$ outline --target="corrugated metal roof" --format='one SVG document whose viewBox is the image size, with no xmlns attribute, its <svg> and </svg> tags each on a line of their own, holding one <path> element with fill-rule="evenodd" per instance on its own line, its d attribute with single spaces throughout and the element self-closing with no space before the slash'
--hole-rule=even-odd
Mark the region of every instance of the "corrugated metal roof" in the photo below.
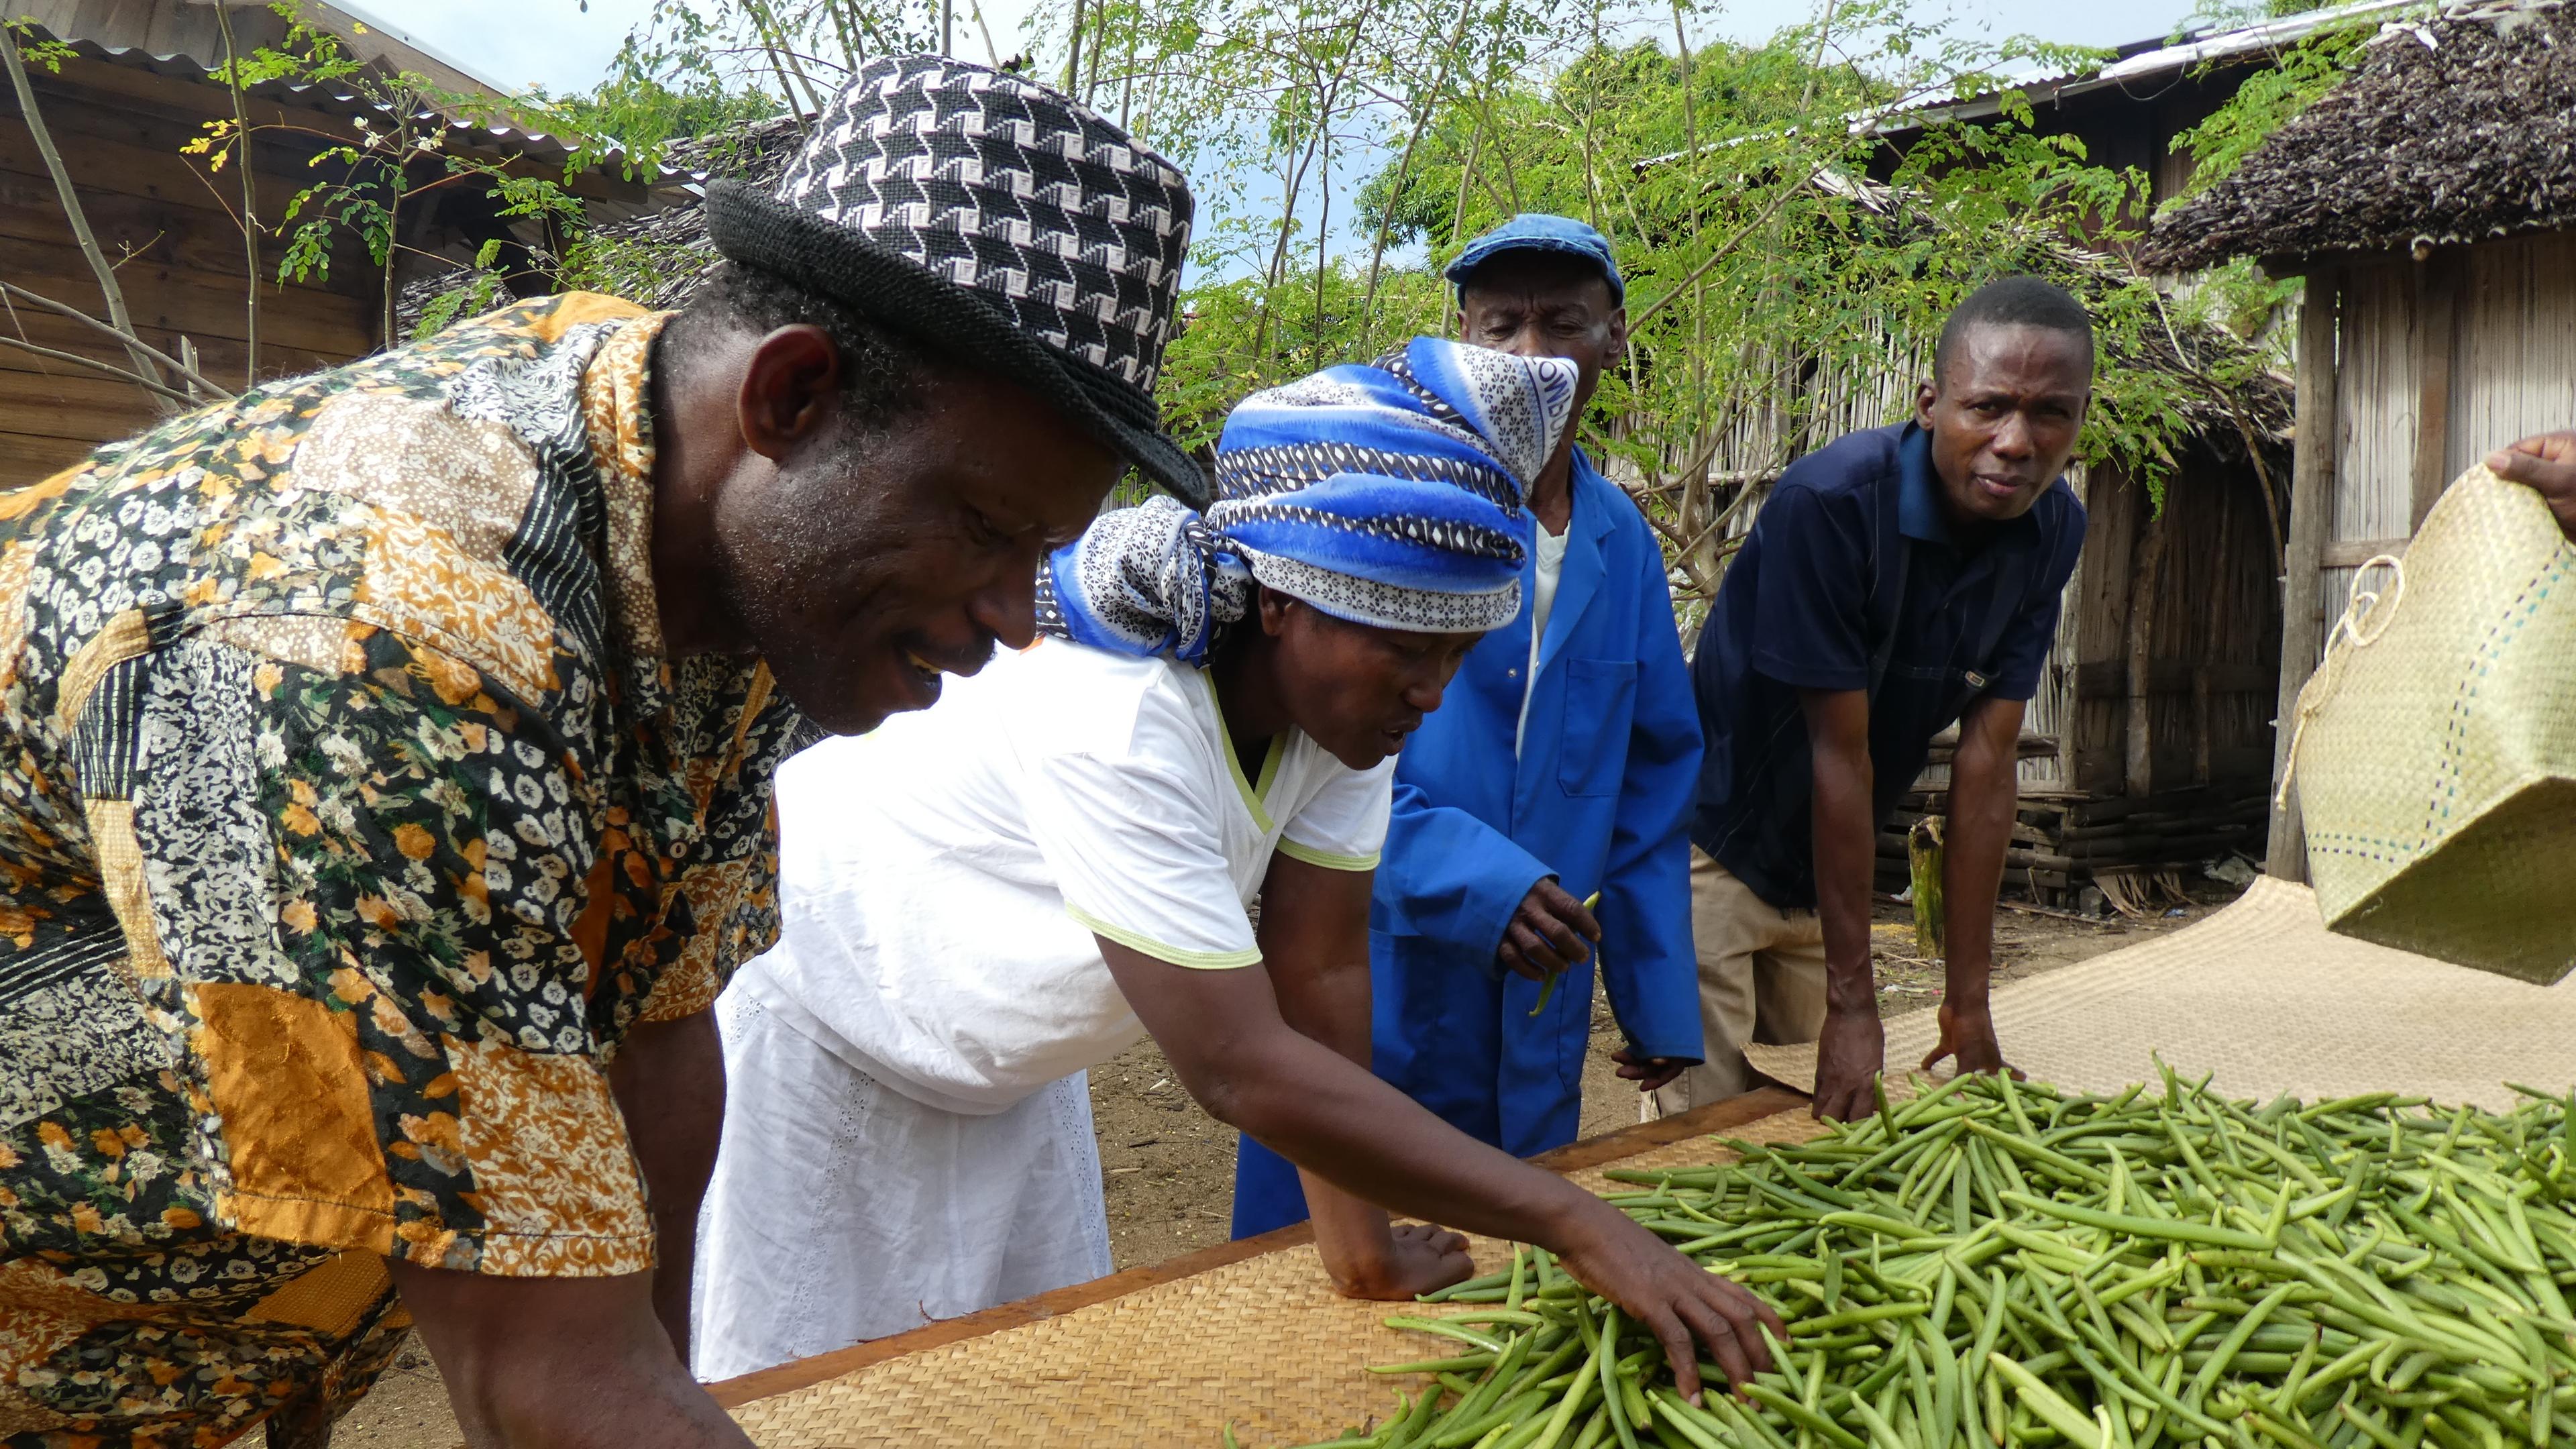
<svg viewBox="0 0 2576 1449">
<path fill-rule="evenodd" d="M 1945 96 L 1910 101 L 1904 108 L 1853 117 L 1855 134 L 1899 135 L 1947 120 L 1974 121 L 1998 113 L 2005 95 L 2018 93 L 2036 105 L 2060 101 L 2101 89 L 2165 81 L 2201 65 L 2281 49 L 2329 27 L 2415 9 L 2430 10 L 2433 0 L 2361 0 L 2355 3 L 2234 29 L 2205 28 L 2179 40 L 2157 39 L 2120 47 L 2115 60 L 2096 70 L 2021 77 L 1991 93 L 1965 100 Z"/>
<path fill-rule="evenodd" d="M 1962 100 L 1951 94 L 1910 97 L 1900 106 L 1856 112 L 1845 118 L 1852 135 L 1901 136 L 1944 121 L 1978 121 L 1999 113 L 2007 95 L 2019 95 L 2035 105 L 2058 102 L 2103 89 L 2167 81 L 2201 65 L 2271 51 L 2295 43 L 2327 27 L 2433 7 L 2434 0 L 2360 0 L 2356 3 L 2235 29 L 2205 28 L 2179 40 L 2159 38 L 2118 47 L 2114 60 L 2099 69 L 2081 72 L 2052 72 L 2016 78 L 1983 95 Z M 1640 169 L 1675 161 L 1688 153 L 1676 151 L 1636 162 Z M 1721 148 L 1731 143 L 1712 142 L 1702 150 Z"/>
<path fill-rule="evenodd" d="M 221 64 L 225 56 L 222 19 L 228 18 L 237 47 L 245 51 L 284 44 L 289 24 L 264 0 L 9 0 L 4 9 L 14 18 L 22 15 L 65 42 L 87 41 L 115 50 L 140 50 L 160 57 L 185 56 L 208 68 Z M 416 73 L 443 89 L 502 102 L 507 94 L 460 66 L 347 5 L 329 0 L 299 0 L 298 20 L 335 36 L 352 56 L 386 71 Z"/>
<path fill-rule="evenodd" d="M 210 4 L 197 0 L 35 0 L 29 13 L 39 28 L 84 58 L 206 84 L 224 56 Z M 358 58 L 387 73 L 410 72 L 440 88 L 501 108 L 510 103 L 507 94 L 345 9 L 305 0 L 305 17 L 338 35 Z M 570 164 L 579 142 L 509 123 L 424 109 L 445 122 L 449 143 L 483 151 L 499 149 L 555 165 Z M 392 109 L 343 85 L 269 82 L 247 88 L 264 99 L 346 117 L 391 118 Z M 246 50 L 283 41 L 282 28 L 273 36 L 250 27 L 252 6 L 235 6 L 237 45 Z M 647 188 L 656 191 L 687 184 L 687 173 L 661 166 Z M 588 169 L 623 174 L 625 155 L 613 149 Z M 255 10 L 275 27 L 278 18 L 261 3 Z M 31 0 L 0 0 L 13 10 Z"/>
</svg>

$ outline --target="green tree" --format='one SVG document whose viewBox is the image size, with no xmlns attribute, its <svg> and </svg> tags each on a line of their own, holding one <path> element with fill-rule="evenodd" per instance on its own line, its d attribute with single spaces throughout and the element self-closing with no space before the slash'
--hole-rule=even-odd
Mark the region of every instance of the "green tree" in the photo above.
<svg viewBox="0 0 2576 1449">
<path fill-rule="evenodd" d="M 2144 177 L 2094 163 L 2068 138 L 2045 135 L 2013 93 L 1990 122 L 1936 124 L 1895 154 L 1871 122 L 1935 98 L 1989 95 L 2015 67 L 2096 65 L 2095 54 L 2023 40 L 1990 43 L 1915 16 L 1902 0 L 1835 5 L 1762 45 L 1693 44 L 1702 9 L 1686 0 L 1658 14 L 1606 0 L 1492 0 L 1463 9 L 1398 4 L 1354 11 L 1207 0 L 1070 1 L 1041 16 L 1067 38 L 1077 93 L 1117 107 L 1196 179 L 1204 204 L 1196 270 L 1163 391 L 1184 436 L 1204 444 L 1239 397 L 1330 361 L 1362 356 L 1413 332 L 1446 330 L 1452 305 L 1436 269 L 1470 237 L 1518 210 L 1583 217 L 1611 237 L 1629 281 L 1633 349 L 1584 422 L 1584 437 L 1664 534 L 1685 596 L 1705 596 L 1759 494 L 1787 461 L 1841 431 L 1900 415 L 1941 317 L 1972 287 L 2004 271 L 2036 270 L 2080 287 L 2092 304 L 2111 358 L 2159 361 L 2158 367 L 2109 366 L 2083 455 L 2125 465 L 2154 483 L 2208 387 L 2169 363 L 2183 337 L 2202 338 L 2219 298 L 2168 299 L 2117 259 L 2143 219 Z M 1335 227 L 1332 167 L 1358 161 L 1368 178 Z M 2250 349 L 2222 346 L 2231 367 Z"/>
</svg>

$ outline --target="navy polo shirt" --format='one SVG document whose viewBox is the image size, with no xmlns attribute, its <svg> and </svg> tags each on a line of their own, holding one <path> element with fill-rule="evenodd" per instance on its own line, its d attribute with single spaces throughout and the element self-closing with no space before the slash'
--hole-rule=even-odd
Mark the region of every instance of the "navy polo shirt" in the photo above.
<svg viewBox="0 0 2576 1449">
<path fill-rule="evenodd" d="M 1928 434 L 1908 423 L 1856 432 L 1794 463 L 1779 481 L 1721 584 L 1693 660 L 1694 687 L 1706 741 L 1692 839 L 1767 902 L 1782 908 L 1814 907 L 1811 755 L 1798 690 L 1868 690 L 1875 813 L 1882 824 L 1922 770 L 1932 741 L 1981 696 L 2027 701 L 2037 689 L 2084 533 L 2085 511 L 2061 477 L 2028 512 L 1971 546 L 1954 537 L 1943 515 Z"/>
</svg>

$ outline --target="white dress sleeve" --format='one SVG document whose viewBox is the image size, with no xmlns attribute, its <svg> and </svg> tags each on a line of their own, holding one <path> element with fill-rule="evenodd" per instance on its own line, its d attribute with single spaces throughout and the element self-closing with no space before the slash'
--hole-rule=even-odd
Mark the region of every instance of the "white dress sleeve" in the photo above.
<svg viewBox="0 0 2576 1449">
<path fill-rule="evenodd" d="M 1068 914 L 1091 932 L 1157 959 L 1192 968 L 1226 969 L 1254 965 L 1261 959 L 1249 920 L 1237 896 L 1217 825 L 1218 802 L 1209 797 L 1209 768 L 1194 755 L 1214 748 L 1179 718 L 1139 717 L 1135 740 L 1124 755 L 1083 752 L 1040 755 L 1028 763 L 1022 800 L 1031 837 L 1057 884 Z"/>
<path fill-rule="evenodd" d="M 1285 825 L 1277 849 L 1292 858 L 1326 868 L 1350 871 L 1375 870 L 1388 829 L 1395 758 L 1391 757 L 1366 772 L 1335 766 L 1335 776 Z"/>
</svg>

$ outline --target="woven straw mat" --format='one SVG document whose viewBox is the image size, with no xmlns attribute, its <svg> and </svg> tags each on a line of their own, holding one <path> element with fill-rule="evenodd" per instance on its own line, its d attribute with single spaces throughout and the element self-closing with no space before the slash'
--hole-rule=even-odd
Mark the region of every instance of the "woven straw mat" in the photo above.
<svg viewBox="0 0 2576 1449">
<path fill-rule="evenodd" d="M 742 1405 L 733 1413 L 762 1449 L 838 1449 L 842 1446 L 986 1446 L 1008 1443 L 1216 1448 L 1229 1421 L 1245 1446 L 1295 1444 L 1325 1438 L 1391 1409 L 1396 1391 L 1417 1392 L 1425 1379 L 1368 1373 L 1367 1366 L 1444 1357 L 1459 1346 L 1431 1336 L 1386 1329 L 1380 1320 L 1392 1313 L 1439 1314 L 1438 1306 L 1354 1302 L 1333 1294 L 1311 1245 L 1266 1254 L 1048 1319 L 875 1364 L 836 1380 Z M 1705 1137 L 1649 1149 L 1605 1167 L 1648 1168 L 1722 1162 L 1732 1156 Z M 1823 1129 L 1801 1108 L 1748 1124 L 1727 1135 L 1763 1142 L 1807 1141 Z M 1482 1238 L 1471 1240 L 1480 1272 L 1508 1266 L 1508 1245 Z M 1614 1188 L 1593 1168 L 1570 1178 L 1592 1191 Z"/>
<path fill-rule="evenodd" d="M 2384 1090 L 2497 1109 L 2515 1101 L 2506 1081 L 2562 1092 L 2576 1084 L 2576 982 L 2548 988 L 2461 968 L 2327 932 L 2308 888 L 2260 877 L 2236 903 L 2189 928 L 1996 989 L 1991 1009 L 2004 1056 L 2033 1078 L 2076 1090 L 2105 1092 L 2158 1079 L 2155 1056 L 2191 1077 L 2214 1072 L 2214 1088 L 2232 1096 L 2267 1100 L 2282 1093 L 2313 1101 Z M 1887 1061 L 1911 1067 L 1938 1038 L 1935 1013 L 1926 1009 L 1888 1022 Z M 1814 1087 L 1814 1047 L 1748 1047 L 1755 1069 L 1803 1091 Z"/>
</svg>

